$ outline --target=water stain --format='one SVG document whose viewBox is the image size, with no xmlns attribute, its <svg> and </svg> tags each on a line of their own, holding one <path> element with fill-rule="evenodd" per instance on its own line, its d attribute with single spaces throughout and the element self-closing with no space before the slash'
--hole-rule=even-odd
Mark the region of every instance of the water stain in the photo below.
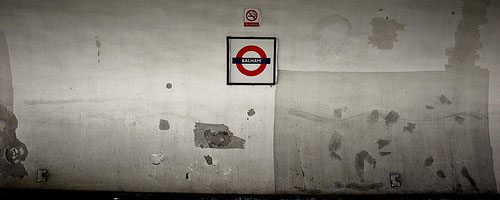
<svg viewBox="0 0 500 200">
<path fill-rule="evenodd" d="M 415 128 L 416 128 L 416 124 L 412 123 L 407 123 L 407 124 L 403 129 L 404 133 L 405 132 L 413 133 Z"/>
<path fill-rule="evenodd" d="M 334 110 L 334 114 L 335 118 L 340 119 L 342 118 L 342 108 L 338 108 Z"/>
<path fill-rule="evenodd" d="M 366 161 L 375 168 L 376 166 L 376 161 L 367 151 L 363 150 L 356 154 L 355 159 L 355 167 L 356 173 L 360 179 L 361 182 L 364 182 L 364 178 L 365 162 Z"/>
<path fill-rule="evenodd" d="M 213 165 L 213 161 L 211 156 L 209 155 L 205 156 L 204 155 L 205 160 L 208 165 Z"/>
<path fill-rule="evenodd" d="M 439 102 L 440 100 L 441 104 L 445 104 L 449 105 L 452 104 L 450 100 L 444 95 L 442 95 L 439 97 Z"/>
<path fill-rule="evenodd" d="M 317 194 L 321 193 L 321 190 L 313 189 L 309 189 L 302 187 L 294 186 L 295 189 L 300 192 L 310 194 Z"/>
<path fill-rule="evenodd" d="M 429 105 L 426 105 L 425 108 L 429 110 L 434 109 L 434 107 Z"/>
<path fill-rule="evenodd" d="M 385 120 L 385 124 L 388 126 L 393 124 L 397 122 L 399 118 L 399 114 L 393 110 L 392 111 L 391 110 L 387 116 L 386 116 L 384 120 Z"/>
<path fill-rule="evenodd" d="M 471 186 L 474 191 L 479 191 L 478 187 L 477 186 L 476 182 L 471 176 L 466 167 L 462 167 L 461 171 L 461 175 L 467 179 L 471 185 Z"/>
<path fill-rule="evenodd" d="M 250 116 L 256 115 L 255 114 L 255 113 L 254 109 L 250 109 L 249 111 L 248 109 L 247 115 Z"/>
<path fill-rule="evenodd" d="M 458 115 L 455 117 L 455 121 L 459 124 L 460 124 L 460 125 L 464 123 L 465 119 L 462 117 Z"/>
<path fill-rule="evenodd" d="M 342 135 L 338 133 L 338 132 L 334 130 L 334 132 L 330 138 L 328 148 L 330 152 L 330 156 L 335 160 L 343 160 L 337 152 L 339 149 L 340 151 L 342 140 Z"/>
<path fill-rule="evenodd" d="M 351 25 L 348 19 L 342 16 L 336 15 L 331 15 L 323 18 L 318 22 L 314 28 L 312 33 L 312 37 L 316 44 L 318 48 L 316 53 L 324 58 L 319 61 L 321 62 L 325 62 L 331 57 L 335 58 L 335 56 L 341 54 L 345 50 L 348 45 L 350 41 L 351 29 Z"/>
<path fill-rule="evenodd" d="M 378 146 L 378 149 L 381 149 L 390 144 L 391 140 L 378 140 L 377 142 Z"/>
<path fill-rule="evenodd" d="M 354 183 L 350 183 L 346 185 L 346 188 L 349 188 L 359 190 L 363 190 L 377 189 L 383 187 L 383 183 L 379 183 L 365 184 Z"/>
<path fill-rule="evenodd" d="M 442 170 L 438 170 L 436 173 L 436 174 L 439 178 L 444 179 L 446 178 L 446 176 Z"/>
<path fill-rule="evenodd" d="M 168 130 L 170 129 L 170 125 L 168 121 L 169 120 L 160 119 L 159 125 L 159 129 L 162 130 Z"/>
<path fill-rule="evenodd" d="M 393 48 L 393 44 L 397 39 L 397 35 L 396 31 L 403 31 L 405 24 L 400 24 L 394 20 L 385 19 L 381 17 L 373 18 L 371 24 L 373 25 L 372 34 L 369 38 L 369 44 L 371 44 L 379 49 L 389 50 Z"/>
<path fill-rule="evenodd" d="M 428 167 L 432 165 L 434 161 L 433 157 L 431 156 L 427 157 L 424 161 L 424 166 Z"/>
<path fill-rule="evenodd" d="M 241 138 L 234 136 L 227 126 L 223 124 L 218 124 L 200 123 L 196 122 L 195 125 L 195 129 L 193 129 L 194 133 L 194 141 L 196 147 L 206 148 L 225 149 L 235 148 L 244 149 L 245 140 Z"/>
<path fill-rule="evenodd" d="M 331 123 L 332 121 L 332 119 L 315 115 L 315 114 L 307 112 L 294 109 L 290 109 L 288 112 L 288 114 L 298 117 L 308 120 L 316 122 L 327 123 Z"/>
<path fill-rule="evenodd" d="M 378 110 L 372 110 L 372 111 L 369 117 L 368 118 L 368 123 L 373 124 L 377 122 L 378 122 L 379 117 L 379 113 Z"/>
<path fill-rule="evenodd" d="M 13 112 L 13 101 L 14 95 L 12 79 L 12 74 L 11 70 L 9 54 L 6 37 L 4 32 L 0 30 L 0 104 L 7 108 L 9 111 Z"/>
</svg>

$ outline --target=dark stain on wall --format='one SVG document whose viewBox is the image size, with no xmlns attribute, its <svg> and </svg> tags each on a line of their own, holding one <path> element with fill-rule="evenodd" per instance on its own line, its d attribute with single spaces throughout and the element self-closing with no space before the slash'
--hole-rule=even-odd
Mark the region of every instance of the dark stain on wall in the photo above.
<svg viewBox="0 0 500 200">
<path fill-rule="evenodd" d="M 342 135 L 339 134 L 335 129 L 329 141 L 329 143 L 328 148 L 330 152 L 330 156 L 335 160 L 343 160 L 337 152 L 339 149 L 340 151 L 342 140 Z"/>
<path fill-rule="evenodd" d="M 0 131 L 0 170 L 0 179 L 4 179 L 9 176 L 16 178 L 22 178 L 28 175 L 26 170 L 22 162 L 26 160 L 29 152 L 25 144 L 17 139 L 16 132 L 15 132 L 18 126 L 18 122 L 16 117 L 12 112 L 8 111 L 6 107 L 0 104 L 0 120 L 4 126 Z"/>
<path fill-rule="evenodd" d="M 379 183 L 365 184 L 354 183 L 350 183 L 346 185 L 346 188 L 349 188 L 359 190 L 364 190 L 375 189 L 383 187 L 383 183 Z"/>
<path fill-rule="evenodd" d="M 472 189 L 475 191 L 479 191 L 478 187 L 477 186 L 476 182 L 471 176 L 468 171 L 466 167 L 462 167 L 461 171 L 461 175 L 467 179 L 471 185 Z"/>
<path fill-rule="evenodd" d="M 386 156 L 391 154 L 391 152 L 379 152 L 379 155 L 382 156 Z"/>
<path fill-rule="evenodd" d="M 364 182 L 364 177 L 365 163 L 365 159 L 371 166 L 372 164 L 374 169 L 376 166 L 376 161 L 368 152 L 363 150 L 356 154 L 355 159 L 355 167 L 356 173 L 360 179 L 361 182 Z"/>
<path fill-rule="evenodd" d="M 250 109 L 249 111 L 248 109 L 247 115 L 250 116 L 256 115 L 255 114 L 255 113 L 254 109 Z"/>
<path fill-rule="evenodd" d="M 455 117 L 455 121 L 459 124 L 464 124 L 462 123 L 466 120 L 464 118 L 458 115 Z"/>
<path fill-rule="evenodd" d="M 195 129 L 193 129 L 195 137 L 194 138 L 195 146 L 203 148 L 211 148 L 222 149 L 237 148 L 244 149 L 245 140 L 241 138 L 234 136 L 227 126 L 223 124 L 216 124 L 200 123 L 196 122 L 195 125 Z"/>
<path fill-rule="evenodd" d="M 452 104 L 450 100 L 444 95 L 442 95 L 439 97 L 439 102 L 440 100 L 441 104 L 445 104 L 449 105 Z"/>
<path fill-rule="evenodd" d="M 425 108 L 429 110 L 434 109 L 434 107 L 429 105 L 424 106 L 427 107 Z"/>
<path fill-rule="evenodd" d="M 172 88 L 172 84 L 171 83 L 167 83 L 166 86 L 167 89 L 171 89 Z"/>
<path fill-rule="evenodd" d="M 95 36 L 95 46 L 97 47 L 97 51 L 98 63 L 100 63 L 100 58 L 99 60 L 100 55 L 100 51 L 101 43 L 97 36 Z"/>
<path fill-rule="evenodd" d="M 381 17 L 373 18 L 371 24 L 373 25 L 372 34 L 369 38 L 369 44 L 371 44 L 379 49 L 389 50 L 393 48 L 393 44 L 397 39 L 397 35 L 396 31 L 403 31 L 405 24 L 400 24 L 394 20 L 385 19 Z"/>
<path fill-rule="evenodd" d="M 391 140 L 378 140 L 377 142 L 378 146 L 378 149 L 381 149 L 390 144 Z"/>
<path fill-rule="evenodd" d="M 412 123 L 407 123 L 407 124 L 403 129 L 404 132 L 414 133 L 413 132 L 416 127 L 416 124 Z"/>
<path fill-rule="evenodd" d="M 310 194 L 317 194 L 321 193 L 321 191 L 316 189 L 309 189 L 302 187 L 294 186 L 295 189 L 300 192 Z"/>
<path fill-rule="evenodd" d="M 446 176 L 442 170 L 438 170 L 436 173 L 436 175 L 440 178 L 445 179 L 446 177 Z"/>
<path fill-rule="evenodd" d="M 393 110 L 392 111 L 391 110 L 387 116 L 386 116 L 384 120 L 385 120 L 385 124 L 388 126 L 393 124 L 397 122 L 399 118 L 399 114 Z"/>
<path fill-rule="evenodd" d="M 424 166 L 426 166 L 427 167 L 432 165 L 434 161 L 433 157 L 431 156 L 427 157 L 424 161 Z"/>
<path fill-rule="evenodd" d="M 369 117 L 368 118 L 368 122 L 371 124 L 377 123 L 379 118 L 379 114 L 378 110 L 372 110 L 372 111 Z"/>
<path fill-rule="evenodd" d="M 168 121 L 169 120 L 160 119 L 159 125 L 159 129 L 162 130 L 168 130 L 170 129 L 170 125 Z"/>
<path fill-rule="evenodd" d="M 213 165 L 213 161 L 211 156 L 209 155 L 205 156 L 204 155 L 205 160 L 208 165 Z"/>
<path fill-rule="evenodd" d="M 334 114 L 335 118 L 340 119 L 342 118 L 342 108 L 338 108 L 334 110 Z"/>
</svg>

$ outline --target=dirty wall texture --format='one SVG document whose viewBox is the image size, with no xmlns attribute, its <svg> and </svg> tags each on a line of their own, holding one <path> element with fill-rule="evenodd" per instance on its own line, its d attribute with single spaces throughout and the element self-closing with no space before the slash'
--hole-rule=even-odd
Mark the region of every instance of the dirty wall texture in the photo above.
<svg viewBox="0 0 500 200">
<path fill-rule="evenodd" d="M 464 1 L 463 18 L 459 22 L 455 36 L 455 46 L 446 50 L 449 60 L 445 72 L 360 73 L 336 73 L 280 71 L 280 82 L 276 91 L 275 140 L 275 185 L 277 193 L 433 193 L 489 193 L 496 192 L 493 163 L 488 124 L 488 94 L 489 72 L 474 65 L 478 57 L 477 51 L 481 46 L 479 39 L 479 25 L 485 24 L 486 9 L 489 5 L 490 1 Z M 389 49 L 388 40 L 382 36 L 382 43 L 373 42 L 374 36 L 369 41 L 380 49 Z M 380 24 L 386 23 L 394 25 L 395 21 L 378 22 Z M 393 30 L 385 34 L 394 36 Z M 394 29 L 385 24 L 385 29 Z"/>
<path fill-rule="evenodd" d="M 195 0 L 191 1 L 75 0 L 0 0 L 0 47 L 0 100 L 7 111 L 1 112 L 7 122 L 9 138 L 18 148 L 9 148 L 9 155 L 26 152 L 16 163 L 24 165 L 25 173 L 9 173 L 3 168 L 2 187 L 51 189 L 207 193 L 374 193 L 425 192 L 483 192 L 496 191 L 488 132 L 492 139 L 493 154 L 500 152 L 500 101 L 499 35 L 500 31 L 499 1 L 442 0 L 403 1 L 397 0 L 367 1 L 337 0 L 245 1 Z M 273 36 L 278 38 L 278 82 L 276 86 L 226 86 L 226 36 Z M 263 17 L 261 27 L 243 27 L 244 8 L 260 8 Z M 495 155 L 496 176 L 500 176 L 500 156 Z"/>
</svg>

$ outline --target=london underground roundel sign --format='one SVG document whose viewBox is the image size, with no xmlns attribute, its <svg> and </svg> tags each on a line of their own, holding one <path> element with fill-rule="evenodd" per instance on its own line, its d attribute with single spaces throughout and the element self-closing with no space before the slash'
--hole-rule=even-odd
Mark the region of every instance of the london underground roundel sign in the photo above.
<svg viewBox="0 0 500 200">
<path fill-rule="evenodd" d="M 274 85 L 276 81 L 276 38 L 272 37 L 227 37 L 227 85 Z"/>
</svg>

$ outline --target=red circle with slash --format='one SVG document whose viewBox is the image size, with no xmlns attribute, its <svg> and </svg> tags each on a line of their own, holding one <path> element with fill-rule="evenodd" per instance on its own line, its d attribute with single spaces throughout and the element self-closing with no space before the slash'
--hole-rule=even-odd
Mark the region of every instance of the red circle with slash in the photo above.
<svg viewBox="0 0 500 200">
<path fill-rule="evenodd" d="M 246 19 L 249 21 L 253 21 L 257 20 L 258 16 L 258 13 L 254 10 L 248 10 L 245 15 Z"/>
<path fill-rule="evenodd" d="M 259 67 L 257 69 L 253 70 L 247 70 L 241 63 L 237 63 L 236 65 L 238 70 L 243 74 L 249 76 L 256 76 L 263 72 L 265 69 L 267 65 L 268 64 L 262 63 L 261 63 Z M 250 51 L 253 51 L 257 53 L 262 58 L 267 58 L 267 56 L 263 50 L 260 47 L 252 45 L 248 45 L 250 46 L 246 46 L 243 48 L 237 53 L 236 58 L 242 58 L 244 54 Z"/>
</svg>

